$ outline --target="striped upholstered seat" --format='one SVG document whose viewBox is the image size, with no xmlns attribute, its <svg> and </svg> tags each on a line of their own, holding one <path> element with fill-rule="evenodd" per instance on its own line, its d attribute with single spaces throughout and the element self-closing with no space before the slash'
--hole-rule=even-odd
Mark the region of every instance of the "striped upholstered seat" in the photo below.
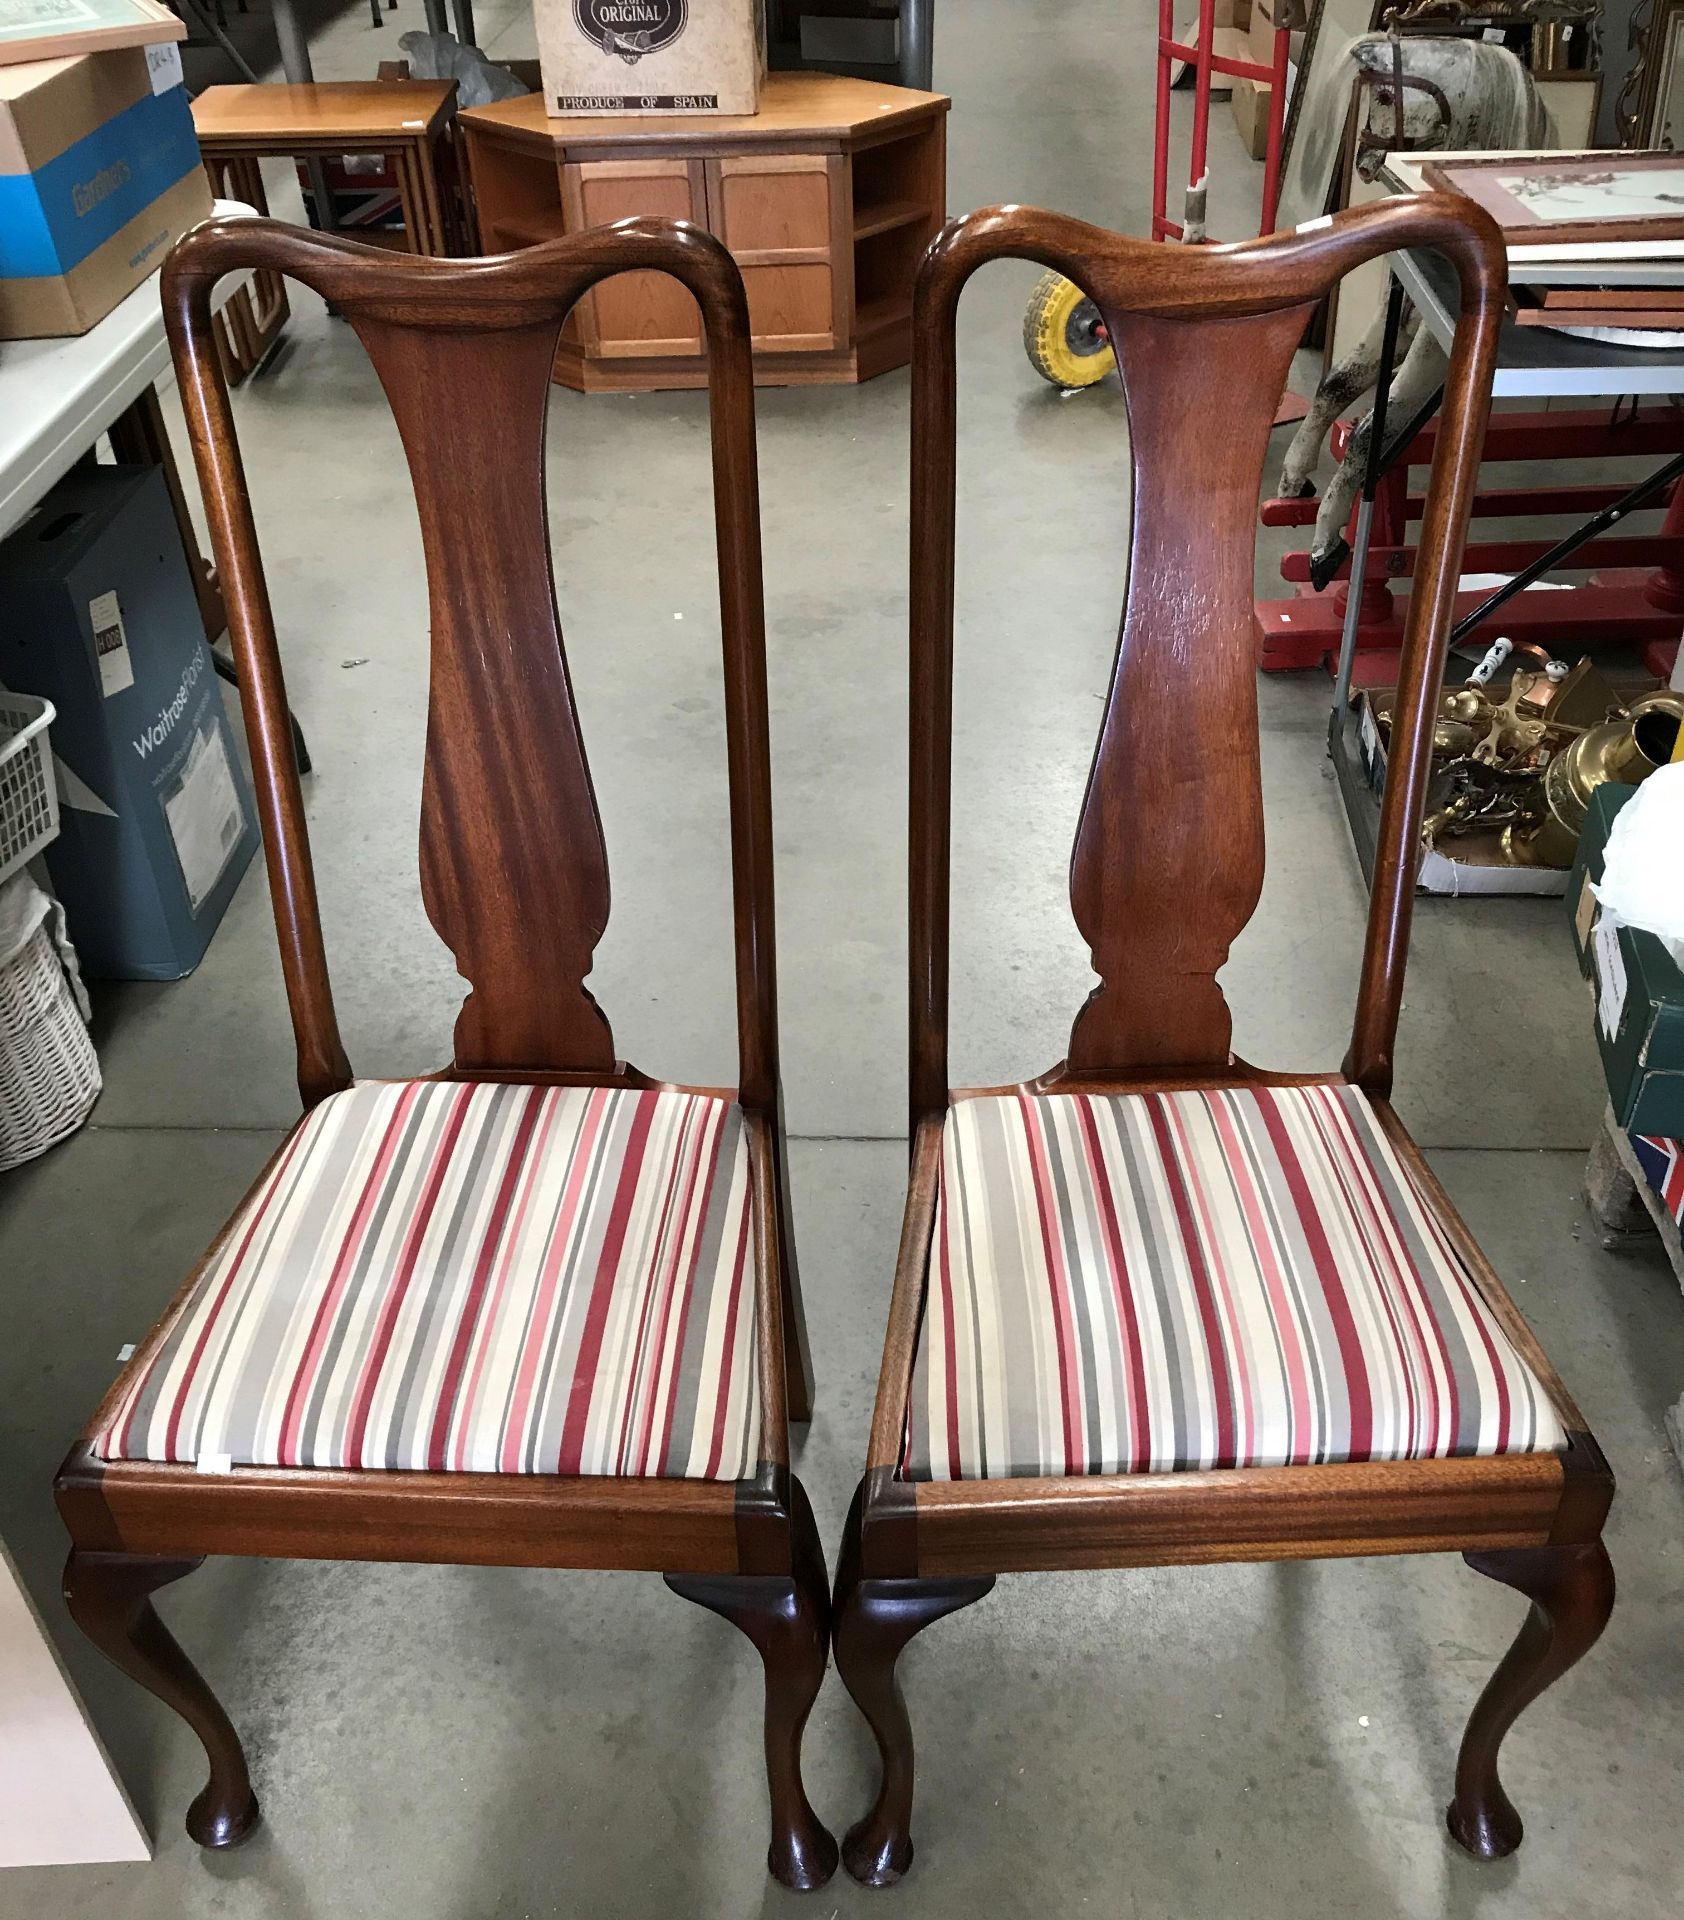
<svg viewBox="0 0 1684 1920">
<path fill-rule="evenodd" d="M 312 1108 L 230 1227 L 159 1344 L 142 1357 L 94 1451 L 108 1459 L 291 1466 L 735 1479 L 755 1470 L 760 1426 L 747 1150 L 740 1112 L 726 1101 L 680 1093 L 442 1082 L 360 1084 Z"/>
<path fill-rule="evenodd" d="M 1310 1086 L 1115 1096 L 991 1096 L 955 1102 L 945 1129 L 935 1241 L 908 1414 L 902 1474 L 913 1479 L 1010 1478 L 1558 1450 L 1566 1440 L 1544 1389 L 1502 1331 L 1360 1093 L 1350 1087 Z"/>
</svg>

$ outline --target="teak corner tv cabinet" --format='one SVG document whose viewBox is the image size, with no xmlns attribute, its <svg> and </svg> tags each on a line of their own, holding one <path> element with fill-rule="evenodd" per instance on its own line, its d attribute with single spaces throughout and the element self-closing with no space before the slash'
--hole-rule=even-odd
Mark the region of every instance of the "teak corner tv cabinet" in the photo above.
<svg viewBox="0 0 1684 1920">
<path fill-rule="evenodd" d="M 635 215 L 673 216 L 704 226 L 725 243 L 743 272 L 751 318 L 756 382 L 763 385 L 861 381 L 909 361 L 911 286 L 920 256 L 945 219 L 945 96 L 833 76 L 791 72 L 768 76 L 760 112 L 752 117 L 550 117 L 537 93 L 460 114 L 484 249 L 502 252 Z M 706 366 L 699 312 L 690 294 L 669 276 L 635 272 L 604 283 L 586 296 L 565 327 L 555 367 L 556 380 L 581 391 L 703 386 Z"/>
</svg>

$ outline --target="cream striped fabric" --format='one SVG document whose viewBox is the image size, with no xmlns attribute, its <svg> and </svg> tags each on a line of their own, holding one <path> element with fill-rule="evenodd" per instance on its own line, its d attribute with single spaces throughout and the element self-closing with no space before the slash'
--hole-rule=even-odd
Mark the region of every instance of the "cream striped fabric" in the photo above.
<svg viewBox="0 0 1684 1920">
<path fill-rule="evenodd" d="M 738 1479 L 756 1470 L 760 1418 L 747 1145 L 739 1109 L 722 1100 L 677 1093 L 444 1082 L 358 1084 L 312 1108 L 232 1227 L 158 1351 L 137 1369 L 94 1451 L 112 1459 L 422 1470 Z"/>
<path fill-rule="evenodd" d="M 956 1101 L 945 1125 L 939 1207 L 901 1471 L 914 1480 L 1053 1476 L 1559 1450 L 1567 1441 L 1544 1389 L 1504 1334 L 1358 1090 L 1312 1086 L 1113 1096 L 994 1096 Z"/>
</svg>

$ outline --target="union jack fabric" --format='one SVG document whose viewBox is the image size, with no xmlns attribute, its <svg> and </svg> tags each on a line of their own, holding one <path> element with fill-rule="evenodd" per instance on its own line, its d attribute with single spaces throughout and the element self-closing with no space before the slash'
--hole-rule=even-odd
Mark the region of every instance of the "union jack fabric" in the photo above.
<svg viewBox="0 0 1684 1920">
<path fill-rule="evenodd" d="M 1659 1196 L 1666 1211 L 1674 1221 L 1684 1223 L 1684 1143 L 1677 1139 L 1630 1135 L 1632 1144 L 1640 1165 L 1654 1192 Z"/>
<path fill-rule="evenodd" d="M 760 1430 L 748 1151 L 740 1111 L 724 1100 L 681 1093 L 456 1082 L 358 1084 L 311 1109 L 219 1243 L 191 1294 L 156 1346 L 143 1349 L 93 1450 L 104 1459 L 313 1467 L 736 1479 L 755 1471 Z"/>
<path fill-rule="evenodd" d="M 1121 1095 L 988 1096 L 956 1101 L 946 1121 L 930 1271 L 907 1420 L 901 1473 L 918 1480 L 1109 1474 L 1557 1450 L 1567 1439 L 1544 1389 L 1505 1335 L 1359 1090 L 1318 1084 Z"/>
</svg>

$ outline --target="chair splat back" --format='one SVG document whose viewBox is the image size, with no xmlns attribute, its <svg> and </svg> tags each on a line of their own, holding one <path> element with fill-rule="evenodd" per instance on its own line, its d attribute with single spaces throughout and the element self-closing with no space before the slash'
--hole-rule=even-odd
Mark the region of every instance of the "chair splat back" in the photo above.
<svg viewBox="0 0 1684 1920">
<path fill-rule="evenodd" d="M 1127 397 L 1133 478 L 1129 576 L 1118 649 L 1075 842 L 1069 889 L 1100 982 L 1076 1018 L 1060 1077 L 1084 1079 L 1225 1068 L 1231 1059 L 1231 1017 L 1216 976 L 1261 897 L 1264 851 L 1251 599 L 1258 490 L 1272 417 L 1296 347 L 1316 302 L 1353 266 L 1400 246 L 1439 246 L 1461 277 L 1463 315 L 1451 368 L 1401 674 L 1402 686 L 1349 1073 L 1375 1093 L 1388 1085 L 1436 693 L 1488 399 L 1505 275 L 1498 229 L 1462 199 L 1435 194 L 1338 216 L 1320 231 L 1230 246 L 1179 248 L 1127 238 L 1057 215 L 1017 206 L 986 210 L 950 224 L 925 257 L 916 292 L 912 504 L 912 1105 L 914 1122 L 946 1106 L 956 415 L 954 321 L 960 290 L 976 267 L 1001 256 L 1027 258 L 1065 274 L 1094 298 L 1109 328 Z"/>
<path fill-rule="evenodd" d="M 653 269 L 674 274 L 699 301 L 709 340 L 715 507 L 725 654 L 742 1102 L 770 1112 L 776 1080 L 768 751 L 758 500 L 747 311 L 739 275 L 724 248 L 696 228 L 662 220 L 631 220 L 495 260 L 449 261 L 393 255 L 268 221 L 214 221 L 185 238 L 165 267 L 165 308 L 238 657 L 305 1102 L 349 1083 L 335 1021 L 272 619 L 228 399 L 210 328 L 209 292 L 222 273 L 246 266 L 283 272 L 315 288 L 350 321 L 368 353 L 396 418 L 415 490 L 428 576 L 431 624 L 430 699 L 421 813 L 420 866 L 424 907 L 471 989 L 455 1022 L 455 1073 L 599 1079 L 619 1073 L 609 1023 L 584 984 L 610 911 L 607 859 L 557 617 L 546 511 L 544 441 L 551 366 L 563 320 L 591 285 L 619 271 Z"/>
</svg>

